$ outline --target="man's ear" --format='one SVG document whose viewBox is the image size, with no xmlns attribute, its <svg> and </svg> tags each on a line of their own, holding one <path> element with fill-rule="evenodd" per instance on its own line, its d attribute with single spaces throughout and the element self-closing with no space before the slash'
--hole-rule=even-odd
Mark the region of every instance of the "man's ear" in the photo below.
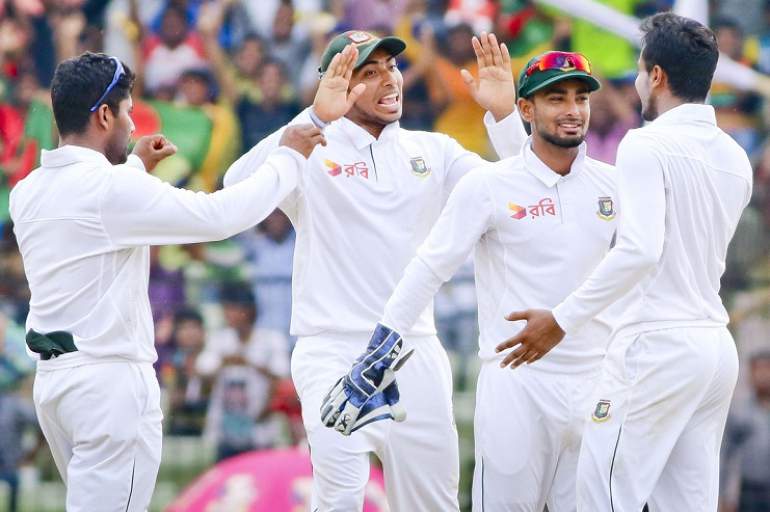
<svg viewBox="0 0 770 512">
<path fill-rule="evenodd" d="M 666 73 L 660 66 L 655 64 L 649 73 L 651 89 L 657 89 L 664 88 L 668 86 L 668 78 Z"/>
<path fill-rule="evenodd" d="M 99 127 L 105 131 L 109 131 L 111 127 L 114 120 L 114 116 L 110 108 L 106 103 L 102 103 L 97 109 L 94 114 L 96 115 L 96 122 Z"/>
<path fill-rule="evenodd" d="M 532 101 L 528 99 L 524 98 L 518 98 L 517 102 L 517 106 L 520 113 L 521 118 L 528 123 L 532 122 L 534 115 L 534 105 Z"/>
</svg>

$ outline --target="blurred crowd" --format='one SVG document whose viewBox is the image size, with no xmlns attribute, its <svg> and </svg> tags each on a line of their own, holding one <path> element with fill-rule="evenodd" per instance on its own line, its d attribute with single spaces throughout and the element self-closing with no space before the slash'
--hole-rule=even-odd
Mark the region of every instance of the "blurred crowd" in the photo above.
<svg viewBox="0 0 770 512">
<path fill-rule="evenodd" d="M 56 63 L 86 50 L 115 54 L 137 73 L 133 112 L 137 136 L 162 131 L 180 148 L 178 154 L 160 164 L 155 174 L 174 185 L 204 191 L 216 190 L 229 163 L 311 104 L 318 81 L 318 62 L 327 42 L 338 33 L 353 28 L 400 36 L 409 44 L 398 64 L 404 76 L 402 127 L 448 133 L 468 149 L 496 159 L 481 121 L 483 113 L 472 99 L 458 71 L 463 68 L 476 72 L 471 36 L 489 29 L 508 45 L 516 74 L 531 57 L 548 49 L 579 51 L 589 57 L 604 86 L 592 96 L 588 151 L 592 157 L 614 164 L 616 148 L 628 129 L 640 126 L 639 103 L 634 87 L 638 49 L 604 29 L 526 0 L 0 0 L 0 341 L 0 481 L 18 487 L 18 469 L 40 445 L 36 435 L 29 380 L 34 366 L 24 353 L 24 323 L 30 296 L 7 212 L 8 191 L 39 164 L 40 151 L 58 145 L 48 90 Z M 249 450 L 299 443 L 303 438 L 299 406 L 289 375 L 292 254 L 295 234 L 287 217 L 277 210 L 255 229 L 218 243 L 152 248 L 149 294 L 156 326 L 157 371 L 164 393 L 167 435 L 204 436 L 215 446 L 218 459 Z M 710 96 L 720 125 L 745 148 L 755 163 L 755 195 L 738 228 L 723 281 L 723 296 L 733 314 L 732 326 L 744 363 L 724 446 L 724 509 L 728 511 L 770 510 L 770 151 L 770 103 L 760 95 L 716 83 Z M 723 53 L 764 73 L 770 73 L 770 0 L 711 0 L 711 22 Z M 476 328 L 472 262 L 468 264 L 435 300 L 441 337 L 457 357 L 459 389 L 473 388 L 468 362 L 474 357 Z M 601 0 L 621 12 L 640 17 L 671 8 L 671 0 Z"/>
</svg>

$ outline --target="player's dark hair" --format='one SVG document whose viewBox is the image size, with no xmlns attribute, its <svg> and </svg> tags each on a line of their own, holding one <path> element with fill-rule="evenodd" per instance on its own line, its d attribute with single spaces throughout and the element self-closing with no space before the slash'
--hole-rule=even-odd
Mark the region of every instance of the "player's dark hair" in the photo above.
<svg viewBox="0 0 770 512">
<path fill-rule="evenodd" d="M 61 62 L 56 68 L 51 86 L 51 95 L 54 116 L 60 135 L 85 132 L 91 113 L 90 109 L 96 103 L 112 81 L 116 68 L 115 62 L 106 54 L 86 52 L 79 56 Z M 136 75 L 123 63 L 124 72 L 102 103 L 107 104 L 114 115 L 118 115 L 119 103 L 129 97 Z"/>
<path fill-rule="evenodd" d="M 668 12 L 654 15 L 643 20 L 640 28 L 643 34 L 643 43 L 642 56 L 648 72 L 657 64 L 666 73 L 671 91 L 673 95 L 688 102 L 703 102 L 709 91 L 719 56 L 716 38 L 712 31 L 697 21 Z"/>
</svg>

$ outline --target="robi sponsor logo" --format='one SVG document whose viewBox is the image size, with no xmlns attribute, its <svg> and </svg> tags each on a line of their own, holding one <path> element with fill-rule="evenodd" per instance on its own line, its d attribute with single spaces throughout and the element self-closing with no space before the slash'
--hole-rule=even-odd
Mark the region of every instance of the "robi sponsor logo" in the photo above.
<svg viewBox="0 0 770 512">
<path fill-rule="evenodd" d="M 511 202 L 508 203 L 508 208 L 512 214 L 510 218 L 518 219 L 516 220 L 526 217 L 526 208 Z"/>
<path fill-rule="evenodd" d="M 365 179 L 369 179 L 369 171 L 366 163 L 362 161 L 349 164 L 339 164 L 331 160 L 325 159 L 324 164 L 329 175 L 333 177 L 341 176 L 350 177 L 357 176 Z"/>
<path fill-rule="evenodd" d="M 508 203 L 508 209 L 511 213 L 510 217 L 517 220 L 524 219 L 528 215 L 533 219 L 548 216 L 556 216 L 556 206 L 552 198 L 547 197 L 539 200 L 537 204 L 526 206 L 521 206 L 515 203 L 511 202 Z"/>
</svg>

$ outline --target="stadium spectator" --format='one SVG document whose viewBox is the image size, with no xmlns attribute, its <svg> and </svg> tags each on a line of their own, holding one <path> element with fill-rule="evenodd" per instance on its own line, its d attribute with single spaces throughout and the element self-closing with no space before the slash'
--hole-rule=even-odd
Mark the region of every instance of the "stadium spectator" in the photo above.
<svg viewBox="0 0 770 512">
<path fill-rule="evenodd" d="M 205 344 L 205 331 L 202 317 L 196 309 L 184 308 L 175 313 L 172 341 L 173 352 L 161 369 L 161 382 L 169 395 L 168 430 L 169 435 L 196 436 L 202 435 L 208 403 L 208 387 L 196 370 L 196 361 Z"/>
<path fill-rule="evenodd" d="M 618 146 L 629 129 L 640 127 L 641 119 L 633 105 L 629 104 L 616 88 L 611 81 L 603 80 L 601 89 L 593 94 L 591 98 L 591 120 L 589 129 L 586 135 L 587 149 L 588 155 L 593 158 L 614 165 Z"/>
<path fill-rule="evenodd" d="M 206 53 L 220 87 L 222 100 L 234 106 L 241 98 L 246 97 L 254 101 L 259 101 L 260 93 L 257 82 L 259 68 L 267 56 L 266 42 L 254 32 L 247 33 L 234 49 L 231 55 L 227 53 L 221 45 L 218 37 L 221 30 L 227 11 L 227 6 L 225 2 L 211 2 L 201 6 L 201 14 L 198 19 L 197 28 L 203 42 Z"/>
<path fill-rule="evenodd" d="M 18 512 L 19 474 L 19 466 L 26 456 L 23 440 L 25 432 L 30 429 L 37 429 L 37 423 L 33 404 L 27 399 L 18 394 L 17 389 L 20 381 L 16 381 L 9 384 L 7 383 L 0 387 L 0 448 L 0 482 L 4 481 L 9 486 L 7 511 Z M 0 366 L 5 367 L 5 321 L 0 321 Z"/>
<path fill-rule="evenodd" d="M 281 61 L 271 59 L 263 62 L 258 73 L 257 83 L 260 93 L 260 100 L 256 102 L 247 97 L 242 97 L 236 105 L 236 112 L 240 122 L 243 148 L 251 148 L 264 138 L 293 119 L 300 112 L 301 108 L 299 104 L 293 96 L 292 89 L 287 80 L 286 68 Z"/>
<path fill-rule="evenodd" d="M 361 30 L 381 32 L 389 33 L 393 32 L 394 24 L 400 17 L 406 8 L 410 0 L 344 0 L 344 16 L 341 22 L 346 26 Z"/>
<path fill-rule="evenodd" d="M 196 359 L 196 368 L 200 375 L 214 379 L 206 422 L 206 436 L 217 446 L 217 459 L 220 460 L 245 451 L 271 447 L 276 444 L 280 431 L 275 419 L 270 413 L 269 405 L 278 379 L 287 377 L 289 373 L 288 343 L 284 335 L 279 332 L 256 327 L 257 311 L 254 296 L 249 286 L 244 283 L 224 285 L 220 296 L 227 326 L 209 334 L 204 350 Z"/>
<path fill-rule="evenodd" d="M 269 45 L 269 52 L 272 57 L 281 61 L 286 67 L 291 84 L 296 88 L 299 80 L 300 68 L 297 64 L 303 62 L 310 49 L 310 43 L 303 27 L 298 26 L 295 22 L 295 12 L 291 0 L 283 0 L 275 13 Z"/>
<path fill-rule="evenodd" d="M 710 102 L 715 108 L 718 125 L 738 142 L 750 156 L 758 148 L 761 140 L 759 131 L 760 121 L 761 99 L 756 93 L 741 91 L 733 87 L 715 80 L 711 92 Z M 744 55 L 744 36 L 741 26 L 734 18 L 718 18 L 713 24 L 713 30 L 717 37 L 720 52 L 741 63 L 751 66 L 753 62 Z"/>
<path fill-rule="evenodd" d="M 242 234 L 239 239 L 244 251 L 259 312 L 257 323 L 259 327 L 275 330 L 289 336 L 292 294 L 291 289 L 292 261 L 295 243 L 295 233 L 288 218 L 281 210 L 275 210 L 252 232 Z"/>
<path fill-rule="evenodd" d="M 766 349 L 755 354 L 751 357 L 749 370 L 750 374 L 751 394 L 746 400 L 734 404 L 731 415 L 728 419 L 725 435 L 724 457 L 727 470 L 724 478 L 728 483 L 729 492 L 725 493 L 723 507 L 724 512 L 757 512 L 766 511 L 770 505 L 770 440 L 770 352 Z"/>
<path fill-rule="evenodd" d="M 490 157 L 491 151 L 484 126 L 480 123 L 469 123 L 468 119 L 482 119 L 484 112 L 473 99 L 460 74 L 461 69 L 467 69 L 476 76 L 475 55 L 470 41 L 474 33 L 468 24 L 461 24 L 449 29 L 442 54 L 437 54 L 433 66 L 435 78 L 430 80 L 431 100 L 438 109 L 445 107 L 436 120 L 434 130 L 449 135 L 454 138 L 466 149 L 480 155 Z"/>
<path fill-rule="evenodd" d="M 173 88 L 184 71 L 188 69 L 206 66 L 205 50 L 199 36 L 194 32 L 190 28 L 185 10 L 177 5 L 172 3 L 167 6 L 163 14 L 159 35 L 152 35 L 144 42 L 144 85 L 147 91 L 152 94 L 162 88 Z"/>
<path fill-rule="evenodd" d="M 0 309 L 6 313 L 15 322 L 23 325 L 29 310 L 30 293 L 23 270 L 23 263 L 13 231 L 13 226 L 9 221 L 2 225 L 2 238 L 0 238 Z"/>
</svg>

